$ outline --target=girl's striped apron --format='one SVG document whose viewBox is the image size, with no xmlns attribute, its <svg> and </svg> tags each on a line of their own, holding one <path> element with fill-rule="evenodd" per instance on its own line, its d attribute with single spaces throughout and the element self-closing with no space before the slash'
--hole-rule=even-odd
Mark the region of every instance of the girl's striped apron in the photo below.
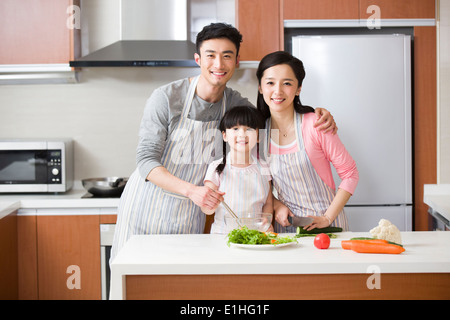
<svg viewBox="0 0 450 320">
<path fill-rule="evenodd" d="M 324 182 L 317 173 L 311 163 L 305 149 L 302 136 L 302 116 L 295 111 L 295 120 L 296 124 L 295 129 L 298 148 L 297 152 L 282 155 L 270 154 L 269 159 L 273 182 L 274 187 L 278 194 L 278 199 L 282 202 L 297 216 L 306 216 L 310 215 L 319 216 L 324 215 L 331 203 L 335 195 L 335 191 Z M 341 227 L 344 231 L 348 229 L 348 222 L 343 210 L 334 221 L 331 226 Z M 285 232 L 289 233 L 296 232 L 296 228 L 292 226 L 284 227 L 275 222 L 275 232 Z M 265 151 L 267 150 L 270 142 L 270 134 L 267 134 L 266 145 Z M 269 117 L 266 128 L 271 129 L 271 121 Z"/>
<path fill-rule="evenodd" d="M 221 176 L 219 191 L 225 192 L 224 200 L 238 216 L 242 216 L 243 214 L 261 212 L 267 198 L 270 188 L 269 178 L 263 174 L 268 174 L 268 168 L 264 169 L 259 161 L 254 158 L 254 163 L 248 167 L 244 168 L 233 167 L 230 163 L 230 158 L 228 153 L 226 166 Z M 227 233 L 232 230 L 226 224 L 225 217 L 231 216 L 221 204 L 215 211 L 214 222 L 211 226 L 211 233 Z"/>
<path fill-rule="evenodd" d="M 186 234 L 203 233 L 205 222 L 205 213 L 189 199 L 180 195 L 167 192 L 159 187 L 141 177 L 136 169 L 130 177 L 119 203 L 118 217 L 111 254 L 111 261 L 120 249 L 131 236 L 137 234 Z M 170 173 L 179 178 L 195 185 L 201 185 L 203 181 L 209 163 L 216 157 L 222 155 L 214 155 L 215 151 L 222 150 L 222 136 L 218 128 L 219 120 L 207 122 L 192 120 L 188 118 L 199 77 L 195 77 L 191 82 L 178 125 L 168 134 L 168 140 L 161 160 L 162 164 Z M 226 97 L 225 92 L 222 103 L 221 117 L 225 113 L 226 103 Z"/>
</svg>

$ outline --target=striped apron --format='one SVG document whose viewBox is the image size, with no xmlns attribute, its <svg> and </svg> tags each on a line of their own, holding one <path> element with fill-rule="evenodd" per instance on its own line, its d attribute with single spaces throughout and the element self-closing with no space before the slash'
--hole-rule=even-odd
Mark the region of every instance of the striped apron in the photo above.
<svg viewBox="0 0 450 320">
<path fill-rule="evenodd" d="M 326 184 L 320 177 L 311 163 L 304 146 L 302 135 L 302 116 L 295 111 L 295 129 L 298 148 L 297 152 L 282 155 L 270 154 L 269 159 L 274 188 L 278 194 L 278 199 L 286 205 L 294 215 L 304 217 L 309 215 L 314 216 L 323 216 L 333 200 L 336 192 Z M 343 228 L 344 231 L 348 229 L 348 223 L 344 211 L 341 211 L 331 225 Z M 275 232 L 288 233 L 296 232 L 296 228 L 292 226 L 284 227 L 275 222 Z M 270 134 L 267 134 L 265 151 L 267 150 L 270 142 Z M 266 128 L 271 129 L 271 121 L 269 117 Z"/>
<path fill-rule="evenodd" d="M 225 192 L 224 200 L 237 215 L 241 216 L 246 213 L 261 212 L 267 198 L 270 188 L 269 178 L 264 174 L 268 174 L 268 168 L 263 168 L 260 162 L 253 158 L 254 163 L 245 168 L 233 167 L 230 163 L 230 156 L 228 153 L 226 166 L 221 175 L 219 191 Z M 231 216 L 221 204 L 215 211 L 214 221 L 211 227 L 210 233 L 227 233 L 232 230 L 226 224 L 225 217 Z"/>
<path fill-rule="evenodd" d="M 111 261 L 120 249 L 133 234 L 187 234 L 204 233 L 205 215 L 190 199 L 180 195 L 168 192 L 141 177 L 137 168 L 130 177 L 119 203 L 118 216 L 111 254 Z M 192 120 L 188 118 L 199 77 L 195 77 L 190 85 L 179 122 L 168 136 L 168 140 L 160 162 L 172 175 L 196 185 L 202 185 L 208 165 L 216 157 L 222 155 L 214 155 L 215 151 L 222 150 L 222 136 L 218 128 L 219 120 L 207 122 Z M 221 117 L 225 113 L 226 103 L 226 97 L 225 92 L 222 103 Z"/>
</svg>

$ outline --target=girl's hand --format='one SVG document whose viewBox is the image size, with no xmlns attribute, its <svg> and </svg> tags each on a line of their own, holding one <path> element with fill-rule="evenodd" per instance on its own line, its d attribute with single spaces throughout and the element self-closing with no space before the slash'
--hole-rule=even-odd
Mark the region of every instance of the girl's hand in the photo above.
<svg viewBox="0 0 450 320">
<path fill-rule="evenodd" d="M 330 220 L 325 216 L 307 216 L 313 219 L 313 221 L 312 223 L 308 225 L 303 227 L 304 229 L 308 231 L 317 228 L 324 228 L 329 226 L 330 224 L 331 226 Z"/>
<path fill-rule="evenodd" d="M 324 133 L 329 132 L 333 133 L 331 134 L 336 134 L 338 129 L 333 117 L 329 111 L 323 108 L 317 108 L 315 109 L 316 119 L 317 119 L 314 125 L 314 127 L 316 127 L 320 126 L 319 129 L 324 131 Z"/>
</svg>

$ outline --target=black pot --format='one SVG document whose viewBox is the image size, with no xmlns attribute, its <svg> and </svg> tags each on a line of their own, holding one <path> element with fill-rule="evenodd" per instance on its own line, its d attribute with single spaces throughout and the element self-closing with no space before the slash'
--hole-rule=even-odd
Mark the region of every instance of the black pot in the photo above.
<svg viewBox="0 0 450 320">
<path fill-rule="evenodd" d="M 129 178 L 111 177 L 106 177 L 104 178 L 99 178 L 83 179 L 82 182 L 83 187 L 90 193 L 95 196 L 104 197 L 120 197 Z"/>
</svg>

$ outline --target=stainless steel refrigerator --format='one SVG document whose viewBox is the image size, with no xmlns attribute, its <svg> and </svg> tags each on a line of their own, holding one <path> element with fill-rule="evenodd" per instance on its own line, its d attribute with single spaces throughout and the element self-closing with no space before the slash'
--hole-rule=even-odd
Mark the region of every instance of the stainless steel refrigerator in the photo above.
<svg viewBox="0 0 450 320">
<path fill-rule="evenodd" d="M 324 107 L 330 110 L 339 128 L 338 135 L 356 162 L 360 176 L 357 189 L 345 208 L 351 231 L 367 231 L 376 226 L 381 218 L 388 219 L 402 231 L 412 230 L 412 142 L 411 43 L 411 36 L 400 34 L 386 35 L 359 35 L 293 36 L 292 41 L 292 54 L 304 62 L 306 74 L 300 97 L 303 104 L 315 107 Z M 336 186 L 341 182 L 339 178 L 333 170 Z"/>
</svg>

